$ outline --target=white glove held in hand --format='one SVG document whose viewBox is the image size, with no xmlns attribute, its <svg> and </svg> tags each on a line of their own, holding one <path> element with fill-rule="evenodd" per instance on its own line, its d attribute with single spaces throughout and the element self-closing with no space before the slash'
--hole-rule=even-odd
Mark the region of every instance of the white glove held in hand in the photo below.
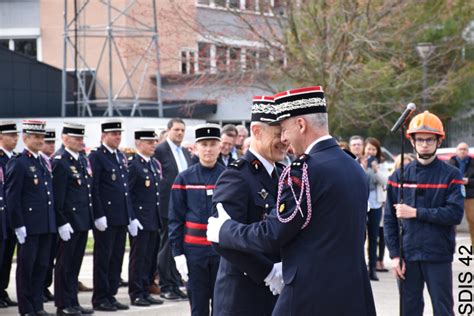
<svg viewBox="0 0 474 316">
<path fill-rule="evenodd" d="M 102 232 L 106 230 L 108 226 L 107 225 L 107 218 L 104 216 L 97 219 L 96 219 L 94 223 L 96 228 L 100 231 L 102 231 Z"/>
<path fill-rule="evenodd" d="M 138 219 L 133 219 L 128 226 L 128 230 L 131 236 L 133 237 L 137 236 L 139 228 L 141 230 L 143 230 L 143 226 L 141 224 Z"/>
<path fill-rule="evenodd" d="M 23 227 L 15 228 L 15 233 L 17 237 L 19 244 L 23 244 L 24 243 L 27 236 L 26 228 L 25 226 L 21 226 Z"/>
<path fill-rule="evenodd" d="M 184 254 L 176 256 L 174 258 L 178 272 L 179 272 L 183 281 L 187 282 L 189 278 L 188 277 L 188 271 L 187 262 L 186 258 Z"/>
<path fill-rule="evenodd" d="M 60 237 L 63 241 L 68 241 L 71 237 L 71 233 L 72 235 L 74 233 L 73 229 L 69 223 L 66 223 L 66 224 L 59 227 L 58 226 L 58 230 Z"/>
<path fill-rule="evenodd" d="M 218 203 L 216 206 L 218 213 L 218 217 L 210 217 L 208 220 L 207 232 L 206 233 L 208 241 L 212 242 L 219 243 L 219 233 L 221 228 L 225 221 L 229 220 L 231 218 L 230 217 L 225 210 L 222 204 L 223 203 Z"/>
<path fill-rule="evenodd" d="M 282 271 L 282 262 L 277 262 L 279 263 L 275 263 L 271 271 L 264 280 L 265 284 L 270 287 L 270 291 L 274 294 L 272 295 L 279 295 L 281 292 L 284 286 L 283 276 Z"/>
</svg>

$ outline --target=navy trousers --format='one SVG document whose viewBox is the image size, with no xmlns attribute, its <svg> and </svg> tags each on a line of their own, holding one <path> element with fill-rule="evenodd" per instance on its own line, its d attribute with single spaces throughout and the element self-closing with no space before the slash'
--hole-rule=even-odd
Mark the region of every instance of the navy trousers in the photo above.
<svg viewBox="0 0 474 316">
<path fill-rule="evenodd" d="M 105 302 L 113 303 L 119 287 L 121 270 L 125 249 L 125 245 L 127 230 L 127 226 L 112 226 L 107 228 L 104 232 L 98 231 L 95 227 L 93 231 L 94 235 L 93 282 L 93 289 L 92 302 L 93 306 L 97 306 Z"/>
<path fill-rule="evenodd" d="M 426 283 L 433 307 L 434 316 L 446 316 L 450 315 L 454 316 L 453 308 L 452 277 L 452 262 L 426 262 L 416 261 L 414 262 L 406 262 L 406 270 L 405 279 L 403 282 L 403 300 L 404 310 L 403 315 L 410 316 L 422 316 L 424 308 L 423 290 Z"/>
<path fill-rule="evenodd" d="M 10 275 L 12 263 L 12 260 L 16 244 L 17 244 L 17 239 L 15 234 L 13 230 L 9 229 L 7 231 L 7 239 L 3 240 L 3 253 L 2 260 L 0 263 L 0 298 L 4 298 L 8 297 L 8 293 L 6 291 L 9 285 Z"/>
<path fill-rule="evenodd" d="M 377 258 L 377 243 L 379 235 L 379 227 L 381 219 L 382 213 L 382 208 L 372 209 L 368 212 L 367 233 L 368 240 L 369 268 L 371 270 L 375 270 Z"/>
<path fill-rule="evenodd" d="M 36 235 L 28 235 L 24 244 L 18 244 L 16 279 L 18 304 L 20 314 L 30 313 L 43 310 L 43 292 L 46 275 L 49 264 L 51 247 L 52 234 L 40 234 Z"/>
<path fill-rule="evenodd" d="M 181 283 L 181 278 L 178 271 L 177 271 L 174 259 L 172 255 L 170 244 L 168 236 L 168 219 L 162 218 L 161 219 L 162 226 L 160 232 L 160 244 L 158 256 L 159 285 L 162 293 L 178 289 Z"/>
<path fill-rule="evenodd" d="M 54 273 L 55 283 L 54 281 L 55 304 L 58 308 L 63 309 L 69 307 L 79 306 L 78 297 L 78 278 L 83 259 L 88 237 L 88 231 L 84 231 L 80 232 L 75 232 L 71 235 L 71 239 L 66 242 L 60 239 L 58 243 L 56 262 Z"/>
<path fill-rule="evenodd" d="M 219 256 L 203 256 L 196 254 L 186 254 L 187 265 L 188 267 L 189 279 L 187 287 L 191 308 L 191 316 L 210 316 L 210 303 L 212 306 L 212 301 L 214 290 L 214 286 L 218 270 L 220 258 Z"/>
<path fill-rule="evenodd" d="M 155 261 L 155 257 L 152 255 L 156 247 L 156 244 L 158 240 L 158 231 L 139 231 L 136 237 L 131 237 L 131 248 L 129 258 L 129 293 L 131 301 L 137 298 L 144 298 L 149 296 L 148 289 L 150 285 L 150 277 L 149 272 L 152 266 L 153 261 Z"/>
</svg>

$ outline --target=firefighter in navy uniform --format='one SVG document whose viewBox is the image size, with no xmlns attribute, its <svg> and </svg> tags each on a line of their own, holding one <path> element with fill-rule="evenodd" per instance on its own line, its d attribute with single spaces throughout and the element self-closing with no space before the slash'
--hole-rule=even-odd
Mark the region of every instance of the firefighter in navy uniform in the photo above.
<svg viewBox="0 0 474 316">
<path fill-rule="evenodd" d="M 55 304 L 57 308 L 57 315 L 73 315 L 90 314 L 94 311 L 80 306 L 78 299 L 78 278 L 88 238 L 88 233 L 92 226 L 92 197 L 91 193 L 92 179 L 92 174 L 88 171 L 86 158 L 80 153 L 82 149 L 85 130 L 85 125 L 70 123 L 64 123 L 62 134 L 63 147 L 53 159 L 53 184 L 56 215 L 59 238 L 55 270 Z"/>
<path fill-rule="evenodd" d="M 6 202 L 5 187 L 4 185 L 2 194 L 3 198 L 3 208 L 3 226 L 5 230 L 3 231 L 4 237 L 3 242 L 0 242 L 0 308 L 6 308 L 10 306 L 17 306 L 17 302 L 11 300 L 6 290 L 8 288 L 13 255 L 16 244 L 16 237 L 8 221 Z M 6 166 L 9 160 L 17 154 L 13 151 L 17 144 L 19 131 L 15 122 L 8 121 L 0 122 L 0 168 L 2 169 L 3 177 L 3 184 L 5 184 Z M 0 217 L 2 217 L 1 210 L 0 212 Z"/>
<path fill-rule="evenodd" d="M 219 154 L 220 130 L 219 126 L 214 124 L 206 124 L 196 127 L 195 131 L 197 152 L 199 157 L 199 163 L 193 165 L 178 175 L 172 187 L 169 210 L 169 237 L 172 253 L 176 262 L 176 266 L 183 279 L 187 280 L 189 271 L 188 292 L 191 308 L 192 316 L 210 316 L 209 305 L 213 295 L 213 291 L 219 263 L 219 257 L 206 238 L 207 219 L 212 213 L 212 199 L 217 180 L 226 167 L 216 162 Z"/>
<path fill-rule="evenodd" d="M 20 154 L 9 161 L 7 165 L 6 180 L 6 193 L 9 217 L 18 241 L 16 280 L 19 311 L 21 315 L 49 315 L 43 308 L 43 289 L 49 262 L 52 236 L 56 231 L 56 224 L 54 210 L 54 200 L 52 184 L 52 177 L 43 158 L 38 154 L 43 144 L 45 132 L 44 121 L 29 120 L 23 122 L 23 141 L 26 149 Z"/>
<path fill-rule="evenodd" d="M 426 111 L 415 116 L 411 121 L 406 134 L 417 154 L 416 160 L 406 165 L 404 173 L 404 203 L 399 203 L 400 177 L 400 169 L 391 175 L 388 182 L 384 221 L 386 243 L 397 279 L 401 279 L 403 290 L 402 296 L 403 308 L 402 315 L 413 316 L 423 315 L 424 303 L 423 294 L 424 284 L 426 283 L 431 299 L 434 315 L 454 315 L 452 263 L 456 240 L 456 225 L 460 224 L 463 217 L 464 200 L 462 195 L 463 183 L 460 170 L 436 158 L 436 150 L 441 144 L 445 134 L 442 122 L 436 115 Z M 400 268 L 400 244 L 398 219 L 402 220 L 403 234 L 402 240 L 403 256 L 402 268 Z"/>
<path fill-rule="evenodd" d="M 270 126 L 269 123 L 273 122 L 276 118 L 273 97 L 264 97 L 258 96 L 253 99 L 251 122 L 251 144 L 250 148 L 243 157 L 231 163 L 221 176 L 217 184 L 213 199 L 214 205 L 222 202 L 232 219 L 247 224 L 259 221 L 266 217 L 274 207 L 277 199 L 278 177 L 284 166 L 276 162 L 284 159 L 288 146 L 281 142 L 281 128 L 277 126 Z M 282 287 L 281 264 L 279 255 L 259 253 L 245 253 L 229 249 L 221 248 L 214 244 L 221 258 L 214 291 L 213 315 L 271 315 L 278 296 L 274 295 L 272 291 L 278 294 Z"/>
<path fill-rule="evenodd" d="M 92 190 L 94 221 L 94 241 L 93 290 L 92 303 L 95 310 L 104 311 L 112 311 L 129 309 L 129 306 L 118 302 L 115 297 L 119 287 L 121 270 L 125 249 L 127 226 L 131 235 L 135 236 L 141 225 L 134 215 L 127 185 L 128 179 L 128 170 L 126 156 L 118 150 L 121 139 L 122 126 L 120 121 L 108 121 L 101 124 L 102 134 L 102 145 L 88 155 L 92 166 L 93 181 Z"/>
<path fill-rule="evenodd" d="M 134 131 L 135 144 L 138 152 L 133 156 L 129 158 L 129 177 L 128 181 L 132 204 L 137 218 L 143 226 L 138 232 L 136 236 L 131 238 L 131 246 L 129 258 L 129 292 L 131 304 L 137 306 L 149 306 L 153 304 L 163 304 L 162 300 L 153 298 L 149 293 L 150 273 L 153 263 L 153 256 L 150 255 L 154 250 L 158 242 L 158 231 L 160 227 L 159 212 L 159 187 L 162 175 L 161 168 L 158 161 L 153 157 L 156 139 L 156 135 L 153 128 L 143 128 Z"/>
</svg>

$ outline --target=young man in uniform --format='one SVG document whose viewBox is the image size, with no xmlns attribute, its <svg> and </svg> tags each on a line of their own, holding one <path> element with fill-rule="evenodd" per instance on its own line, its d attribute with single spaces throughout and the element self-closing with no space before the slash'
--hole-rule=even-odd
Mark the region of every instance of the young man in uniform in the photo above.
<svg viewBox="0 0 474 316">
<path fill-rule="evenodd" d="M 150 283 L 149 276 L 155 257 L 151 255 L 154 251 L 158 242 L 158 231 L 160 227 L 159 212 L 159 187 L 162 175 L 160 163 L 153 156 L 155 147 L 156 135 L 153 128 L 142 128 L 134 131 L 135 144 L 137 151 L 135 155 L 129 158 L 129 176 L 128 185 L 131 197 L 133 208 L 138 220 L 142 223 L 143 227 L 138 231 L 136 236 L 131 238 L 131 246 L 129 258 L 129 292 L 131 304 L 137 306 L 149 306 L 152 304 L 163 304 L 162 300 L 153 298 L 149 293 L 149 287 Z"/>
<path fill-rule="evenodd" d="M 6 180 L 6 193 L 9 216 L 18 241 L 16 280 L 19 313 L 23 315 L 50 315 L 43 309 L 43 293 L 46 275 L 49 263 L 53 235 L 56 231 L 56 223 L 54 209 L 54 197 L 52 183 L 52 175 L 47 166 L 46 162 L 39 153 L 43 145 L 45 132 L 45 121 L 29 120 L 23 122 L 23 141 L 25 145 L 24 151 L 10 160 L 7 165 Z"/>
<path fill-rule="evenodd" d="M 226 167 L 216 162 L 219 154 L 220 130 L 219 126 L 214 124 L 206 124 L 196 127 L 195 131 L 197 152 L 199 157 L 199 163 L 193 165 L 178 175 L 172 187 L 169 211 L 169 237 L 172 253 L 176 262 L 176 266 L 183 279 L 187 280 L 189 271 L 189 280 L 187 285 L 189 298 L 191 306 L 191 315 L 196 316 L 209 316 L 209 305 L 212 300 L 215 281 L 219 264 L 219 257 L 206 238 L 206 223 L 208 218 L 212 213 L 212 200 L 217 180 Z"/>
<path fill-rule="evenodd" d="M 121 271 L 125 249 L 125 242 L 127 231 L 127 225 L 131 235 L 135 237 L 141 224 L 135 217 L 132 206 L 127 185 L 128 180 L 127 161 L 125 155 L 118 149 L 121 141 L 122 123 L 115 120 L 101 123 L 102 133 L 102 145 L 90 154 L 89 158 L 92 166 L 93 180 L 92 191 L 94 218 L 94 243 L 93 290 L 92 303 L 95 310 L 102 311 L 112 311 L 129 309 L 128 305 L 118 302 L 115 297 L 119 288 Z"/>
<path fill-rule="evenodd" d="M 15 155 L 14 150 L 17 144 L 19 131 L 15 122 L 8 121 L 0 122 L 0 168 L 3 175 L 3 184 L 2 193 L 3 199 L 0 203 L 1 205 L 3 200 L 3 214 L 0 210 L 0 221 L 2 224 L 0 235 L 0 308 L 6 308 L 12 306 L 17 306 L 17 302 L 11 300 L 6 290 L 9 284 L 12 261 L 13 256 L 16 243 L 16 237 L 8 222 L 8 218 L 7 214 L 5 188 L 6 166 L 9 160 Z"/>
<path fill-rule="evenodd" d="M 85 125 L 70 123 L 64 123 L 62 134 L 63 149 L 59 151 L 53 160 L 53 185 L 55 201 L 55 206 L 59 237 L 55 271 L 55 304 L 57 308 L 57 315 L 71 315 L 92 314 L 93 310 L 81 307 L 78 300 L 78 278 L 88 238 L 88 233 L 92 226 L 93 215 L 92 210 L 92 197 L 91 193 L 92 175 L 85 157 L 81 152 L 83 148 L 85 129 Z"/>
<path fill-rule="evenodd" d="M 231 163 L 221 176 L 217 184 L 213 199 L 213 204 L 222 203 L 233 220 L 247 224 L 260 221 L 268 215 L 276 203 L 278 186 L 278 175 L 283 171 L 283 165 L 276 163 L 284 158 L 288 145 L 281 142 L 281 126 L 269 126 L 276 118 L 273 96 L 255 96 L 253 100 L 253 104 L 251 112 L 251 143 L 250 148 L 243 157 Z M 215 315 L 267 315 L 271 315 L 278 296 L 274 295 L 270 288 L 277 294 L 281 289 L 281 260 L 279 254 L 275 255 L 260 253 L 243 253 L 238 251 L 221 248 L 216 245 L 216 250 L 221 256 L 220 264 L 214 291 L 213 311 Z"/>
<path fill-rule="evenodd" d="M 403 178 L 403 202 L 399 202 L 400 190 L 400 169 L 389 177 L 384 222 L 386 244 L 393 264 L 394 273 L 399 280 L 402 291 L 403 316 L 422 316 L 424 307 L 423 293 L 424 283 L 428 287 L 435 315 L 453 315 L 452 262 L 455 249 L 455 226 L 460 224 L 463 216 L 462 177 L 458 169 L 437 159 L 435 153 L 445 137 L 442 121 L 435 115 L 427 111 L 415 116 L 411 121 L 406 134 L 417 154 L 416 160 L 408 164 L 405 168 Z M 399 220 L 401 221 L 403 235 L 402 240 L 399 239 Z M 403 247 L 403 260 L 400 266 L 400 241 Z"/>
</svg>

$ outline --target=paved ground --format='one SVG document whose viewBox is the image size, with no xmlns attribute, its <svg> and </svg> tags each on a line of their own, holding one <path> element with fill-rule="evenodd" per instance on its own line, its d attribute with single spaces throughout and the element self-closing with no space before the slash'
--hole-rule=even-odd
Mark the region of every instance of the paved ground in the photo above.
<svg viewBox="0 0 474 316">
<path fill-rule="evenodd" d="M 372 282 L 372 287 L 374 294 L 378 314 L 383 316 L 398 315 L 398 294 L 395 279 L 391 273 L 379 273 L 380 282 Z M 173 316 L 190 315 L 188 301 L 176 302 L 167 301 L 163 305 L 151 307 L 139 307 L 131 306 L 130 310 L 122 312 L 109 313 L 103 312 L 96 312 L 95 315 L 107 315 L 112 314 L 117 316 L 122 315 L 139 315 L 143 316 L 160 315 Z M 459 261 L 459 255 L 457 254 L 453 265 L 454 295 L 456 306 L 455 311 L 456 315 L 461 315 L 458 311 L 459 302 L 458 297 L 460 290 L 458 277 L 461 272 L 474 271 L 474 260 L 470 261 L 471 266 L 467 267 Z M 86 256 L 79 279 L 88 286 L 92 286 L 92 256 Z M 457 239 L 457 253 L 462 245 L 470 245 L 470 240 L 466 234 L 460 234 Z M 129 300 L 126 288 L 121 288 L 117 297 L 120 302 L 129 304 Z M 91 293 L 80 293 L 80 301 L 82 305 L 90 307 Z M 430 301 L 425 289 L 426 306 L 424 315 L 433 315 Z M 0 309 L 0 315 L 17 315 L 18 313 L 16 308 Z M 14 282 L 10 282 L 9 292 L 11 297 L 15 297 L 15 286 Z M 47 303 L 44 308 L 49 312 L 55 312 L 55 308 L 52 303 Z M 128 255 L 124 263 L 123 276 L 127 277 L 126 270 Z M 474 281 L 471 281 L 471 294 L 474 294 Z M 390 261 L 386 258 L 385 266 L 390 266 Z M 14 276 L 15 266 L 12 271 L 12 280 L 14 280 Z M 473 260 L 474 256 L 470 256 Z M 474 305 L 474 302 L 470 302 Z"/>
</svg>

